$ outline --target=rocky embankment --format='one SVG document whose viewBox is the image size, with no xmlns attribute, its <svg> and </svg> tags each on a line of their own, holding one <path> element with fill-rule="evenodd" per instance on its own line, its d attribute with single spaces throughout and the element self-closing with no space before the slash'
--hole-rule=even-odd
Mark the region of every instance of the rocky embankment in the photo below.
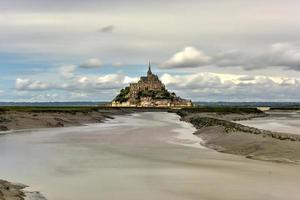
<svg viewBox="0 0 300 200">
<path fill-rule="evenodd" d="M 300 163 L 300 136 L 291 134 L 273 132 L 242 125 L 234 121 L 237 120 L 245 120 L 250 118 L 267 116 L 264 113 L 259 111 L 255 112 L 250 111 L 240 112 L 196 112 L 194 111 L 190 112 L 186 110 L 182 110 L 177 112 L 183 120 L 192 123 L 197 129 L 195 134 L 202 138 L 207 146 L 221 152 L 242 155 L 248 158 L 277 162 L 294 163 Z"/>
</svg>

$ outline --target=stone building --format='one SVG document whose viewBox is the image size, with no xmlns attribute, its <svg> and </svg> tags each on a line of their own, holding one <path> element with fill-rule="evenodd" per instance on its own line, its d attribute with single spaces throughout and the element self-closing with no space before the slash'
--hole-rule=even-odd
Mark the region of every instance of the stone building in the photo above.
<svg viewBox="0 0 300 200">
<path fill-rule="evenodd" d="M 174 93 L 170 93 L 165 87 L 165 86 L 159 79 L 157 75 L 153 74 L 151 70 L 151 65 L 149 61 L 147 76 L 142 76 L 137 83 L 132 83 L 127 87 L 121 90 L 120 92 L 112 102 L 111 104 L 112 106 L 135 107 L 187 107 L 194 106 L 190 100 L 186 100 L 179 97 Z"/>
<path fill-rule="evenodd" d="M 165 90 L 165 86 L 159 79 L 157 75 L 153 74 L 151 70 L 151 65 L 149 61 L 147 76 L 142 76 L 138 82 L 136 83 L 131 83 L 130 86 L 130 95 L 133 97 L 137 97 L 138 93 L 141 91 L 153 90 L 156 91 L 161 91 Z"/>
</svg>

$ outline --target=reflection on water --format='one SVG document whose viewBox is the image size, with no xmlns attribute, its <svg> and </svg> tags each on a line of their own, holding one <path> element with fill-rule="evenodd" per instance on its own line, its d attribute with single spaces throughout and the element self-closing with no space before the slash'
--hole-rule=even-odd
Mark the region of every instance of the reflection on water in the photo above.
<svg viewBox="0 0 300 200">
<path fill-rule="evenodd" d="M 249 120 L 244 121 L 240 121 L 241 124 L 258 128 L 273 131 L 287 133 L 296 134 L 300 134 L 300 112 L 292 111 L 269 111 L 271 112 L 266 112 L 270 115 L 268 117 L 260 118 L 256 118 Z"/>
<path fill-rule="evenodd" d="M 300 169 L 294 166 L 280 165 L 250 160 L 241 157 L 218 153 L 207 149 L 186 147 L 197 144 L 202 141 L 192 135 L 195 130 L 191 125 L 180 121 L 177 115 L 169 113 L 142 113 L 129 116 L 121 116 L 102 124 L 95 124 L 82 127 L 75 127 L 51 129 L 42 129 L 34 131 L 25 131 L 21 133 L 0 136 L 0 177 L 4 179 L 29 184 L 32 190 L 39 190 L 50 200 L 96 200 L 103 199 L 144 200 L 163 200 L 170 199 L 174 200 L 199 199 L 228 199 L 233 200 L 242 199 L 246 200 L 263 199 L 269 199 L 276 200 L 283 199 L 288 195 L 291 200 L 300 199 L 298 191 L 300 184 Z"/>
</svg>

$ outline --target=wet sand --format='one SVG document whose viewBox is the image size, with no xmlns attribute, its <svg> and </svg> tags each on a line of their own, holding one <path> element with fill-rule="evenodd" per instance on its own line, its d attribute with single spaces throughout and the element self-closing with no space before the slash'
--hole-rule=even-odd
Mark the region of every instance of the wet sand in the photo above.
<svg viewBox="0 0 300 200">
<path fill-rule="evenodd" d="M 293 134 L 300 135 L 300 112 L 298 111 L 278 111 L 274 110 L 276 111 L 271 111 L 265 112 L 269 115 L 268 116 L 263 118 L 257 118 L 249 120 L 241 121 L 238 123 L 249 126 L 258 128 L 272 131 L 288 133 Z"/>
<path fill-rule="evenodd" d="M 229 154 L 223 154 L 199 145 L 200 140 L 192 135 L 195 130 L 192 125 L 179 120 L 179 116 L 172 113 L 140 113 L 127 116 L 120 116 L 100 124 L 94 124 L 83 127 L 71 127 L 26 131 L 16 134 L 1 135 L 0 146 L 0 177 L 16 182 L 21 182 L 31 185 L 30 189 L 40 191 L 50 200 L 103 199 L 126 199 L 130 200 L 151 199 L 163 200 L 167 199 L 182 200 L 190 199 L 235 200 L 245 199 L 254 200 L 299 199 L 300 169 L 298 165 L 281 164 L 252 160 Z"/>
<path fill-rule="evenodd" d="M 127 109 L 114 109 L 84 110 L 84 107 L 82 107 L 77 111 L 75 106 L 75 108 L 70 108 L 66 110 L 59 110 L 59 108 L 54 108 L 54 110 L 27 110 L 21 111 L 17 110 L 10 109 L 12 110 L 2 111 L 0 109 L 0 134 L 6 131 L 13 130 L 20 130 L 29 129 L 44 128 L 65 127 L 76 126 L 80 126 L 89 123 L 99 123 L 112 118 L 116 115 L 122 115 L 132 113 L 134 109 L 131 110 Z"/>
</svg>

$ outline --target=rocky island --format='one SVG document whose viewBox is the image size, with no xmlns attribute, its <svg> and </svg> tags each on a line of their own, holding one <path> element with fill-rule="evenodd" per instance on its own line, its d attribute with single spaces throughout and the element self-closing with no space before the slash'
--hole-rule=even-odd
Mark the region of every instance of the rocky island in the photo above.
<svg viewBox="0 0 300 200">
<path fill-rule="evenodd" d="M 178 96 L 173 92 L 169 92 L 166 88 L 164 84 L 160 81 L 157 75 L 153 74 L 151 70 L 151 65 L 149 61 L 147 76 L 142 76 L 137 83 L 131 83 L 130 86 L 123 88 L 120 92 L 114 99 L 111 104 L 112 107 L 193 107 L 191 100 L 187 100 L 182 98 Z"/>
</svg>

